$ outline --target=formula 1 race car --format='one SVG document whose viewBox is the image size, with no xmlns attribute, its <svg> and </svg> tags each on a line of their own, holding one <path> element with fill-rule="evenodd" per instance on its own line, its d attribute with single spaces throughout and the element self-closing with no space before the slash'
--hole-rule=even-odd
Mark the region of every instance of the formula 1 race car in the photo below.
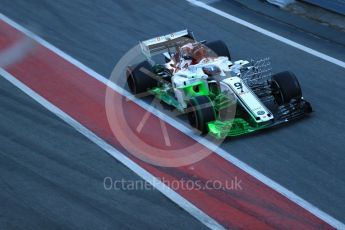
<svg viewBox="0 0 345 230">
<path fill-rule="evenodd" d="M 283 72 L 272 75 L 269 58 L 262 59 L 256 62 L 243 60 L 231 61 L 230 53 L 224 42 L 220 41 L 209 42 L 196 40 L 192 32 L 184 30 L 178 32 L 140 42 L 141 49 L 147 60 L 133 66 L 129 66 L 126 72 L 128 88 L 135 95 L 139 96 L 154 95 L 165 103 L 188 115 L 191 126 L 199 130 L 204 134 L 208 133 L 213 135 L 217 138 L 223 138 L 227 136 L 236 136 L 276 125 L 299 118 L 312 111 L 311 105 L 303 99 L 299 83 L 295 75 L 291 72 Z M 154 57 L 158 54 L 163 54 L 164 60 L 161 64 L 155 64 Z"/>
</svg>

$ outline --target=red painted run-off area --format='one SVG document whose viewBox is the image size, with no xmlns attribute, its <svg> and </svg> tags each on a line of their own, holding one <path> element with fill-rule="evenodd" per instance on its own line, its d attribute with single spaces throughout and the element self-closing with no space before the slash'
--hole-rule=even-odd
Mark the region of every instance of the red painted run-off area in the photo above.
<svg viewBox="0 0 345 230">
<path fill-rule="evenodd" d="M 5 69 L 16 77 L 16 78 L 75 119 L 129 157 L 135 162 L 155 176 L 167 182 L 184 179 L 202 182 L 209 180 L 216 180 L 225 183 L 234 179 L 241 180 L 241 189 L 223 189 L 189 190 L 181 188 L 174 190 L 214 219 L 227 228 L 268 229 L 284 228 L 291 229 L 308 229 L 331 228 L 331 226 L 240 169 L 214 153 L 200 161 L 189 166 L 171 168 L 155 166 L 144 162 L 132 156 L 127 150 L 129 146 L 122 146 L 111 131 L 107 118 L 105 107 L 105 100 L 106 86 L 78 68 L 43 46 L 36 44 L 35 48 L 22 59 Z M 182 154 L 183 147 L 192 144 L 197 149 L 204 149 L 205 147 L 197 143 L 192 139 L 166 123 L 172 147 L 166 147 L 160 127 L 160 121 L 155 115 L 151 115 L 141 132 L 136 134 L 147 143 L 153 143 L 157 146 L 174 149 L 176 154 Z M 124 110 L 128 119 L 133 125 L 133 131 L 142 119 L 146 111 L 131 101 L 125 102 L 120 94 L 113 92 L 113 96 L 123 100 Z M 0 42 L 0 50 L 3 50 L 20 37 L 25 35 L 0 20 L 1 37 Z M 124 132 L 120 128 L 117 132 Z"/>
</svg>

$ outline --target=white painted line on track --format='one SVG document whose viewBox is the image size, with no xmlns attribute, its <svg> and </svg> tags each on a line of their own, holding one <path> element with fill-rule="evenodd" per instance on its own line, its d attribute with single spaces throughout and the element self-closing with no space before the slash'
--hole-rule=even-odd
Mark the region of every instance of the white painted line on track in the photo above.
<svg viewBox="0 0 345 230">
<path fill-rule="evenodd" d="M 338 229 L 345 229 L 345 224 L 342 223 L 292 192 L 248 165 L 216 145 L 212 142 L 207 140 L 196 134 L 189 128 L 179 121 L 178 121 L 164 113 L 149 105 L 143 101 L 134 97 L 130 93 L 83 64 L 77 60 L 30 31 L 15 22 L 4 15 L 0 13 L 0 18 L 7 23 L 50 50 L 87 73 L 92 77 L 107 85 L 117 92 L 128 98 L 146 110 L 152 111 L 154 115 L 158 117 L 192 138 L 196 141 L 210 149 L 223 158 L 241 169 L 266 185 L 284 196 L 293 202 L 297 204 L 327 223 Z M 220 225 L 210 217 L 203 213 L 201 213 L 207 217 L 206 220 L 210 221 L 214 224 Z M 209 222 L 205 223 L 205 219 L 200 221 L 208 226 Z M 194 212 L 199 213 L 195 211 L 191 213 L 194 217 Z M 108 145 L 111 149 L 113 147 Z M 186 199 L 185 201 L 190 204 Z"/>
<path fill-rule="evenodd" d="M 2 68 L 0 68 L 0 75 L 33 99 L 47 109 L 64 121 L 101 148 L 142 178 L 162 193 L 167 197 L 197 219 L 202 223 L 208 227 L 212 229 L 224 229 L 221 225 L 194 205 L 180 195 L 154 176 L 134 162 L 98 136 L 77 121 L 60 109 L 51 103 L 31 89 L 24 84 L 18 80 L 12 75 Z"/>
<path fill-rule="evenodd" d="M 313 49 L 293 41 L 277 34 L 255 25 L 251 23 L 218 9 L 198 0 L 185 0 L 190 3 L 192 3 L 191 4 L 202 8 L 216 14 L 220 16 L 228 19 L 234 22 L 244 26 L 253 30 L 260 33 L 270 37 L 281 42 L 296 48 L 310 54 L 320 58 L 324 60 L 339 66 L 343 68 L 345 68 L 345 62 Z"/>
</svg>

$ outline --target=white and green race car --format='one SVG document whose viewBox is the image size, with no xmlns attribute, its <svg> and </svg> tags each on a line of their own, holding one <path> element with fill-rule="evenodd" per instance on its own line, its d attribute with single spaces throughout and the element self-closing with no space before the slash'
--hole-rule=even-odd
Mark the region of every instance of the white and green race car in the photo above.
<svg viewBox="0 0 345 230">
<path fill-rule="evenodd" d="M 227 136 L 236 136 L 287 122 L 302 117 L 312 111 L 311 105 L 303 99 L 299 82 L 293 73 L 287 71 L 272 75 L 269 59 L 267 58 L 256 62 L 243 60 L 231 61 L 230 53 L 224 42 L 220 41 L 208 42 L 195 40 L 194 34 L 187 30 L 177 32 L 140 42 L 141 49 L 147 60 L 133 66 L 129 66 L 127 70 L 127 83 L 130 91 L 138 96 L 154 95 L 167 104 L 174 107 L 181 112 L 187 114 L 191 126 L 202 132 L 211 134 L 218 138 L 223 138 Z M 153 60 L 159 53 L 165 60 L 158 64 Z"/>
</svg>

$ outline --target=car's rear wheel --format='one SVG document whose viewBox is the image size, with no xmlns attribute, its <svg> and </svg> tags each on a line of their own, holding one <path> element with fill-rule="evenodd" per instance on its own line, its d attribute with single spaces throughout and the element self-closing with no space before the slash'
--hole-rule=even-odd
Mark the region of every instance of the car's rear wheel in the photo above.
<svg viewBox="0 0 345 230">
<path fill-rule="evenodd" d="M 207 133 L 208 132 L 207 123 L 215 120 L 216 118 L 215 112 L 211 99 L 207 96 L 196 96 L 198 97 L 191 98 L 189 102 L 188 113 L 188 118 L 191 126 L 194 128 L 198 129 L 203 134 Z"/>
<path fill-rule="evenodd" d="M 292 99 L 296 99 L 297 100 L 301 99 L 302 95 L 302 93 L 300 85 L 297 78 L 293 73 L 288 71 L 284 71 L 276 74 L 272 76 L 272 88 L 273 94 L 278 105 L 281 105 L 289 103 Z"/>
<path fill-rule="evenodd" d="M 208 42 L 204 45 L 210 49 L 216 54 L 219 56 L 225 56 L 229 58 L 230 61 L 231 59 L 231 55 L 229 50 L 227 46 L 224 42 L 220 40 L 217 40 L 212 42 Z"/>
<path fill-rule="evenodd" d="M 151 74 L 147 74 L 147 72 L 152 72 L 152 66 L 146 61 L 145 61 L 132 68 L 133 67 L 128 67 L 126 72 L 127 78 L 127 84 L 130 91 L 135 95 L 146 92 L 147 90 L 157 86 L 157 80 L 153 78 Z"/>
</svg>

